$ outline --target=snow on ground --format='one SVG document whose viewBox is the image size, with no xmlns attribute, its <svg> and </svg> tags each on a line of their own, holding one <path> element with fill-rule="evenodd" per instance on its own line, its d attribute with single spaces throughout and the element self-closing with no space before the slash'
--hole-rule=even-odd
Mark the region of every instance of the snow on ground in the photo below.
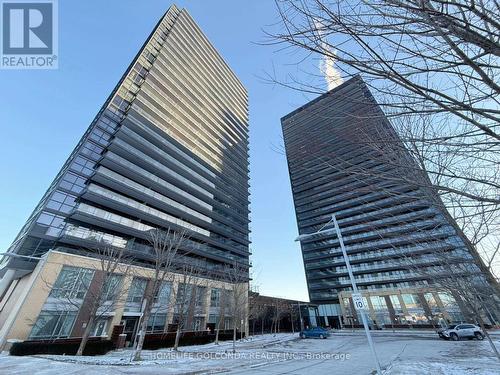
<svg viewBox="0 0 500 375">
<path fill-rule="evenodd" d="M 493 359 L 477 359 L 458 360 L 450 359 L 450 361 L 445 363 L 441 362 L 416 362 L 398 363 L 391 368 L 387 374 L 396 375 L 402 374 L 407 375 L 426 375 L 430 374 L 435 375 L 474 375 L 478 374 L 485 375 L 499 375 L 498 365 L 496 369 L 492 365 Z"/>
<path fill-rule="evenodd" d="M 133 352 L 129 350 L 119 350 L 111 352 L 103 356 L 85 356 L 79 357 L 71 356 L 49 355 L 25 356 L 21 357 L 9 356 L 4 353 L 0 356 L 0 374 L 21 375 L 33 373 L 33 369 L 36 369 L 35 375 L 68 374 L 83 374 L 87 375 L 100 374 L 183 374 L 197 372 L 202 373 L 227 371 L 227 369 L 236 368 L 246 365 L 250 366 L 263 355 L 267 347 L 283 344 L 291 340 L 298 340 L 298 336 L 293 334 L 278 334 L 270 335 L 254 336 L 247 339 L 239 340 L 236 345 L 237 353 L 232 355 L 232 341 L 224 341 L 217 345 L 213 343 L 204 345 L 180 347 L 177 353 L 170 348 L 157 350 L 142 350 L 142 362 L 130 362 Z"/>
<path fill-rule="evenodd" d="M 337 373 L 348 374 L 372 374 L 375 367 L 363 331 L 334 332 L 327 340 L 312 339 L 300 340 L 297 335 L 287 334 L 253 336 L 238 342 L 236 355 L 232 355 L 232 342 L 222 342 L 218 345 L 212 344 L 185 347 L 181 347 L 179 352 L 175 352 L 170 349 L 162 349 L 154 351 L 143 350 L 143 361 L 130 363 L 131 349 L 111 352 L 104 356 L 88 357 L 60 356 L 38 356 L 12 357 L 5 354 L 0 356 L 0 374 L 21 375 L 83 374 L 87 375 L 144 374 L 166 375 L 177 374 L 213 374 L 222 372 L 232 374 L 275 374 L 308 375 Z M 416 375 L 425 374 L 448 375 L 468 374 L 487 375 L 498 374 L 499 362 L 494 358 L 487 341 L 463 341 L 457 342 L 438 340 L 436 333 L 386 332 L 373 332 L 373 337 L 380 362 L 386 375 Z M 500 348 L 499 335 L 494 339 Z"/>
</svg>

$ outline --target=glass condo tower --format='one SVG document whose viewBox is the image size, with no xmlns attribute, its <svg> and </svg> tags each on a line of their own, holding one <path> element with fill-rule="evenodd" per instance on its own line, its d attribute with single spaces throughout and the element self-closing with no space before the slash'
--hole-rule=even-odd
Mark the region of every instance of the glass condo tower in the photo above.
<svg viewBox="0 0 500 375">
<path fill-rule="evenodd" d="M 146 265 L 151 258 L 151 250 L 148 244 L 148 231 L 154 228 L 167 228 L 188 231 L 190 238 L 183 251 L 190 254 L 179 258 L 183 261 L 194 261 L 207 272 L 215 272 L 228 264 L 249 265 L 249 192 L 248 115 L 247 91 L 186 11 L 172 6 L 160 20 L 106 101 L 8 250 L 11 256 L 3 256 L 0 271 L 5 283 L 32 271 L 39 257 L 51 249 L 84 254 L 97 239 L 126 250 L 138 262 Z"/>
<path fill-rule="evenodd" d="M 320 234 L 300 240 L 310 300 L 319 305 L 320 314 L 328 318 L 326 324 L 340 326 L 339 316 L 344 316 L 343 324 L 358 323 L 350 296 L 351 284 L 333 224 L 325 225 L 335 213 L 340 227 L 358 287 L 367 296 L 371 319 L 379 324 L 429 322 L 423 318 L 441 310 L 449 298 L 432 291 L 432 283 L 423 272 L 414 272 L 401 261 L 407 256 L 415 263 L 413 270 L 439 266 L 438 254 L 467 263 L 467 269 L 480 277 L 491 277 L 475 250 L 451 217 L 435 194 L 417 184 L 405 183 L 415 177 L 427 182 L 427 176 L 417 167 L 362 79 L 357 76 L 281 118 L 299 235 L 311 234 L 321 230 Z M 459 310 L 454 301 L 447 314 L 450 321 L 461 319 L 451 315 Z M 382 310 L 388 312 L 384 317 L 376 315 Z M 413 176 L 402 176 L 406 172 Z M 385 147 L 392 142 L 393 147 Z"/>
</svg>

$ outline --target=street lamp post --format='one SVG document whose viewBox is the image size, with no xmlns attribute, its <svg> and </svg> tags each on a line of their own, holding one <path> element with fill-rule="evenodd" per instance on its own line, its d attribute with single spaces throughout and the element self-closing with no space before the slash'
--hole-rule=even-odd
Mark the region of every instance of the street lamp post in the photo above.
<svg viewBox="0 0 500 375">
<path fill-rule="evenodd" d="M 332 214 L 330 220 L 321 228 L 317 232 L 305 235 L 301 235 L 297 237 L 296 241 L 301 241 L 312 236 L 325 232 L 324 227 L 331 222 L 333 222 L 337 236 L 342 252 L 343 256 L 349 276 L 352 287 L 354 293 L 359 293 L 349 260 L 344 244 L 343 239 L 335 214 Z M 368 343 L 375 362 L 378 374 L 381 375 L 382 373 L 380 365 L 374 346 L 373 342 L 368 325 L 366 315 L 364 310 L 358 310 L 362 320 Z"/>
</svg>

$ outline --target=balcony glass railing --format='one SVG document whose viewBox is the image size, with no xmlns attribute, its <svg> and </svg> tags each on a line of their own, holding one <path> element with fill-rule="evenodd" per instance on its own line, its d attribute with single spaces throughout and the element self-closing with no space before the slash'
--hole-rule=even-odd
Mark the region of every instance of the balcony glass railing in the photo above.
<svg viewBox="0 0 500 375">
<path fill-rule="evenodd" d="M 164 180 L 136 165 L 132 163 L 118 155 L 111 152 L 107 152 L 105 157 L 110 159 L 119 164 L 146 178 L 168 190 L 172 191 L 184 197 L 209 210 L 212 210 L 212 206 L 209 204 L 177 187 L 174 185 Z"/>
<path fill-rule="evenodd" d="M 383 229 L 379 229 L 372 231 L 368 231 L 353 235 L 343 236 L 343 239 L 346 244 L 371 237 L 384 237 L 384 235 L 391 235 L 400 232 L 409 232 L 409 234 L 425 230 L 428 235 L 432 232 L 424 229 L 429 227 L 434 228 L 438 228 L 441 224 L 441 228 L 446 228 L 447 233 L 451 235 L 454 234 L 453 228 L 450 226 L 442 226 L 442 220 L 434 219 L 429 219 L 403 225 L 395 226 Z M 309 242 L 302 245 L 303 250 L 308 251 L 321 247 L 338 245 L 339 241 L 337 237 L 326 240 L 319 241 L 313 239 Z M 323 237 L 330 235 L 336 235 L 335 230 L 331 229 L 317 235 L 316 238 Z"/>
<path fill-rule="evenodd" d="M 120 203 L 143 213 L 173 224 L 177 225 L 206 236 L 210 236 L 210 231 L 204 229 L 168 214 L 124 196 L 101 187 L 96 185 L 90 185 L 87 190 L 110 200 Z"/>
<path fill-rule="evenodd" d="M 198 212 L 163 195 L 151 189 L 147 188 L 142 185 L 108 169 L 104 167 L 100 167 L 97 172 L 107 176 L 109 178 L 129 188 L 160 202 L 173 207 L 187 213 L 200 219 L 208 223 L 212 222 L 211 218 Z"/>
<path fill-rule="evenodd" d="M 157 161 L 133 147 L 121 140 L 122 139 L 115 138 L 112 143 L 119 146 L 135 157 L 139 160 L 143 161 L 154 167 L 155 169 L 183 183 L 193 189 L 213 199 L 214 196 L 208 191 L 193 183 L 189 180 Z"/>
<path fill-rule="evenodd" d="M 248 247 L 234 241 L 218 236 L 213 236 L 210 231 L 208 231 L 150 207 L 146 206 L 122 196 L 116 195 L 112 192 L 107 193 L 102 189 L 98 191 L 109 199 L 116 200 L 128 205 L 132 208 L 140 210 L 153 216 L 159 217 L 166 221 L 198 233 L 214 240 L 222 244 L 236 248 L 244 252 L 248 252 Z M 80 203 L 75 212 L 80 212 L 97 217 L 101 219 L 139 231 L 147 233 L 155 228 L 146 224 L 121 216 L 99 208 L 84 203 Z M 93 188 L 96 192 L 101 188 Z M 226 252 L 221 250 L 221 254 Z"/>
<path fill-rule="evenodd" d="M 114 247 L 125 248 L 150 256 L 154 254 L 153 249 L 148 245 L 139 243 L 133 239 L 128 240 L 122 237 L 106 233 L 80 226 L 69 224 L 65 228 L 61 237 L 68 237 L 91 242 L 102 242 Z M 224 251 L 205 244 L 201 244 L 192 240 L 186 239 L 183 247 L 195 251 L 199 250 L 209 254 L 217 255 L 223 258 L 238 261 L 238 262 L 248 264 L 248 257 L 233 254 L 228 251 Z"/>
<path fill-rule="evenodd" d="M 308 217 L 312 217 L 317 216 L 316 214 L 321 212 L 328 211 L 321 217 L 329 219 L 331 215 L 331 212 L 335 212 L 337 216 L 342 216 L 359 212 L 366 212 L 368 209 L 384 207 L 386 205 L 393 205 L 400 201 L 410 199 L 418 194 L 415 192 L 408 192 L 401 195 L 396 195 L 388 197 L 384 197 L 384 195 L 380 193 L 378 195 L 383 199 L 379 199 L 373 202 L 366 202 L 361 199 L 356 202 L 350 202 L 348 208 L 338 210 L 338 206 L 330 206 L 322 207 L 312 211 L 307 211 L 307 213 L 297 215 L 300 220 L 307 219 Z M 377 198 L 372 195 L 371 198 Z"/>
<path fill-rule="evenodd" d="M 149 150 L 153 150 L 155 152 L 165 160 L 175 165 L 187 173 L 193 178 L 200 181 L 205 184 L 212 188 L 215 188 L 215 184 L 186 166 L 186 164 L 180 162 L 176 159 L 142 137 L 128 128 L 124 127 L 120 129 L 121 133 L 125 134 L 140 144 L 145 148 Z"/>
<path fill-rule="evenodd" d="M 338 220 L 339 226 L 344 230 L 352 229 L 353 228 L 345 225 L 345 223 L 354 222 L 358 220 L 363 220 L 362 224 L 366 225 L 374 223 L 374 224 L 378 223 L 379 217 L 395 212 L 415 209 L 413 208 L 420 203 L 418 202 L 412 202 L 401 204 L 379 209 L 375 211 L 367 212 L 357 215 L 351 216 Z M 301 223 L 301 229 L 307 232 L 314 232 L 318 230 L 318 226 L 324 225 L 324 220 L 329 220 L 330 214 L 321 218 L 316 218 L 313 220 L 309 220 Z M 426 209 L 419 211 L 414 211 L 413 214 L 422 213 L 422 214 L 439 213 L 434 209 Z M 395 214 L 390 217 L 393 218 L 400 218 L 402 214 Z"/>
<path fill-rule="evenodd" d="M 367 252 L 349 254 L 349 260 L 354 260 L 374 258 L 382 256 L 392 256 L 421 251 L 437 249 L 438 250 L 447 246 L 463 246 L 465 245 L 455 238 L 451 238 L 439 243 L 421 244 L 402 246 L 398 245 L 397 248 L 389 249 L 372 250 Z M 309 260 L 313 260 L 317 258 L 321 258 L 328 254 L 330 257 L 317 262 L 306 262 L 306 268 L 314 268 L 320 266 L 326 267 L 331 264 L 344 261 L 342 253 L 338 247 L 325 252 L 325 254 L 319 255 L 313 255 L 317 252 L 304 254 L 304 259 Z M 364 248 L 370 249 L 388 243 L 388 239 L 381 241 L 375 241 L 367 244 Z M 422 239 L 432 239 L 429 234 L 415 234 L 409 239 L 416 242 Z M 346 246 L 346 251 L 349 253 L 349 251 L 359 250 L 360 246 L 354 246 L 350 247 Z M 431 236 L 447 233 L 443 231 L 434 231 Z M 470 253 L 467 252 L 468 255 L 463 255 L 471 257 Z"/>
</svg>

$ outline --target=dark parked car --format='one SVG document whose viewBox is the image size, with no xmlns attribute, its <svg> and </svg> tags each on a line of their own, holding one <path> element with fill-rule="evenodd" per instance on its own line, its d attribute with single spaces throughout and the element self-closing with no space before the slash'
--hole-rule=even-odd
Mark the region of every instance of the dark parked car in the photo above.
<svg viewBox="0 0 500 375">
<path fill-rule="evenodd" d="M 326 329 L 321 327 L 314 327 L 312 328 L 306 329 L 300 332 L 299 336 L 303 339 L 308 338 L 318 338 L 325 339 L 330 336 L 330 332 Z"/>
<path fill-rule="evenodd" d="M 440 338 L 442 338 L 446 340 L 450 339 L 454 341 L 457 341 L 464 338 L 482 340 L 484 339 L 484 334 L 480 327 L 473 324 L 455 324 L 447 327 L 443 329 L 438 330 L 438 334 Z"/>
</svg>

